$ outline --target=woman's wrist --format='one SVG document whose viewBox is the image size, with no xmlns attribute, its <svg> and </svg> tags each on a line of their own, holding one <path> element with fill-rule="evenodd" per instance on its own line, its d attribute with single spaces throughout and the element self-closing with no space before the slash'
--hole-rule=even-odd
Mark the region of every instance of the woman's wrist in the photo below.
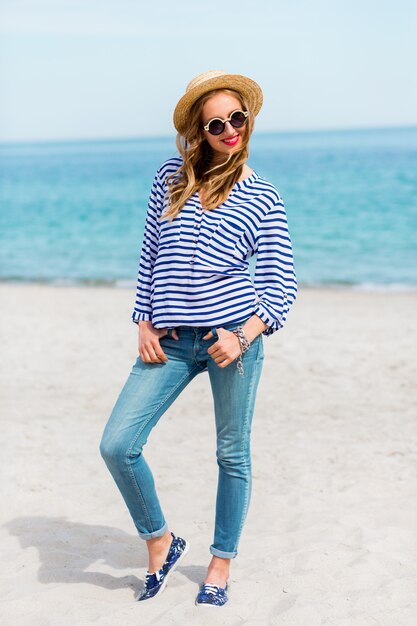
<svg viewBox="0 0 417 626">
<path fill-rule="evenodd" d="M 236 335 L 239 341 L 241 352 L 241 354 L 249 349 L 251 344 L 246 335 L 242 326 L 240 325 L 235 329 L 231 331 L 231 332 Z"/>
<path fill-rule="evenodd" d="M 242 357 L 243 353 L 250 349 L 250 343 L 244 332 L 243 328 L 240 324 L 239 326 L 231 331 L 231 332 L 237 336 L 239 342 L 240 348 L 240 353 L 237 358 L 237 368 L 240 374 L 244 376 L 244 370 L 243 366 Z"/>
<path fill-rule="evenodd" d="M 243 330 L 249 342 L 252 343 L 254 339 L 266 329 L 268 325 L 264 323 L 258 315 L 254 314 L 247 321 L 242 327 Z"/>
</svg>

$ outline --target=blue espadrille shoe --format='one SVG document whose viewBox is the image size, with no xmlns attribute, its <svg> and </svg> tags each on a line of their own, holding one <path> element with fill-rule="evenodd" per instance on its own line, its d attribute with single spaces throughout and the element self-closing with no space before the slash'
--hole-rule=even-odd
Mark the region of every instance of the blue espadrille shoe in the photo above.
<svg viewBox="0 0 417 626">
<path fill-rule="evenodd" d="M 196 606 L 223 606 L 228 600 L 228 593 L 229 586 L 226 581 L 226 587 L 224 588 L 218 586 L 213 584 L 205 583 L 201 584 L 200 589 L 197 595 L 195 602 Z"/>
<path fill-rule="evenodd" d="M 137 600 L 141 601 L 153 598 L 162 592 L 166 585 L 170 575 L 174 570 L 185 555 L 189 549 L 189 543 L 185 540 L 176 536 L 171 532 L 172 538 L 172 542 L 165 561 L 162 567 L 158 572 L 151 573 L 147 570 L 145 577 L 145 585 Z"/>
</svg>

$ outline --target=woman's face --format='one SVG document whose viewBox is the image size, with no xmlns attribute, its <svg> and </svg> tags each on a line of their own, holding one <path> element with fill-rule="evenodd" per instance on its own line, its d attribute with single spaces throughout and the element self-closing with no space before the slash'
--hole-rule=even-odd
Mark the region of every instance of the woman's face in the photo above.
<svg viewBox="0 0 417 626">
<path fill-rule="evenodd" d="M 246 125 L 240 128 L 235 128 L 228 122 L 226 122 L 224 132 L 219 135 L 213 135 L 203 129 L 204 136 L 207 141 L 213 150 L 219 153 L 227 155 L 240 150 L 242 146 L 242 139 L 246 131 Z M 204 103 L 201 118 L 202 124 L 205 125 L 214 117 L 224 119 L 228 118 L 233 111 L 237 109 L 243 110 L 243 108 L 239 100 L 234 96 L 224 93 L 217 93 Z"/>
</svg>

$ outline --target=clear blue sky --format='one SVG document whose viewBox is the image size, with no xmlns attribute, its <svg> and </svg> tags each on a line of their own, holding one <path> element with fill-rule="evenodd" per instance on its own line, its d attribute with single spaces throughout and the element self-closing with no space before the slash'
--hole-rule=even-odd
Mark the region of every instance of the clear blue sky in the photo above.
<svg viewBox="0 0 417 626">
<path fill-rule="evenodd" d="M 209 69 L 221 69 L 250 76 L 259 82 L 264 92 L 264 106 L 257 119 L 256 130 L 263 131 L 416 125 L 417 121 L 417 3 L 413 0 L 266 0 L 258 2 L 252 0 L 199 2 L 195 0 L 42 0 L 0 0 L 0 140 L 35 140 L 128 137 L 176 134 L 171 120 L 174 107 L 192 76 Z"/>
</svg>

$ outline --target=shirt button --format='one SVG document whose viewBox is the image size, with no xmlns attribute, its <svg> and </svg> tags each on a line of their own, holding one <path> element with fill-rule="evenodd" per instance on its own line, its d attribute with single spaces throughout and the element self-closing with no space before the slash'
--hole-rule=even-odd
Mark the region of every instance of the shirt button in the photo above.
<svg viewBox="0 0 417 626">
<path fill-rule="evenodd" d="M 192 264 L 195 262 L 192 260 L 190 260 L 189 263 Z"/>
<path fill-rule="evenodd" d="M 194 239 L 193 242 L 196 243 L 199 241 L 196 239 Z"/>
</svg>

